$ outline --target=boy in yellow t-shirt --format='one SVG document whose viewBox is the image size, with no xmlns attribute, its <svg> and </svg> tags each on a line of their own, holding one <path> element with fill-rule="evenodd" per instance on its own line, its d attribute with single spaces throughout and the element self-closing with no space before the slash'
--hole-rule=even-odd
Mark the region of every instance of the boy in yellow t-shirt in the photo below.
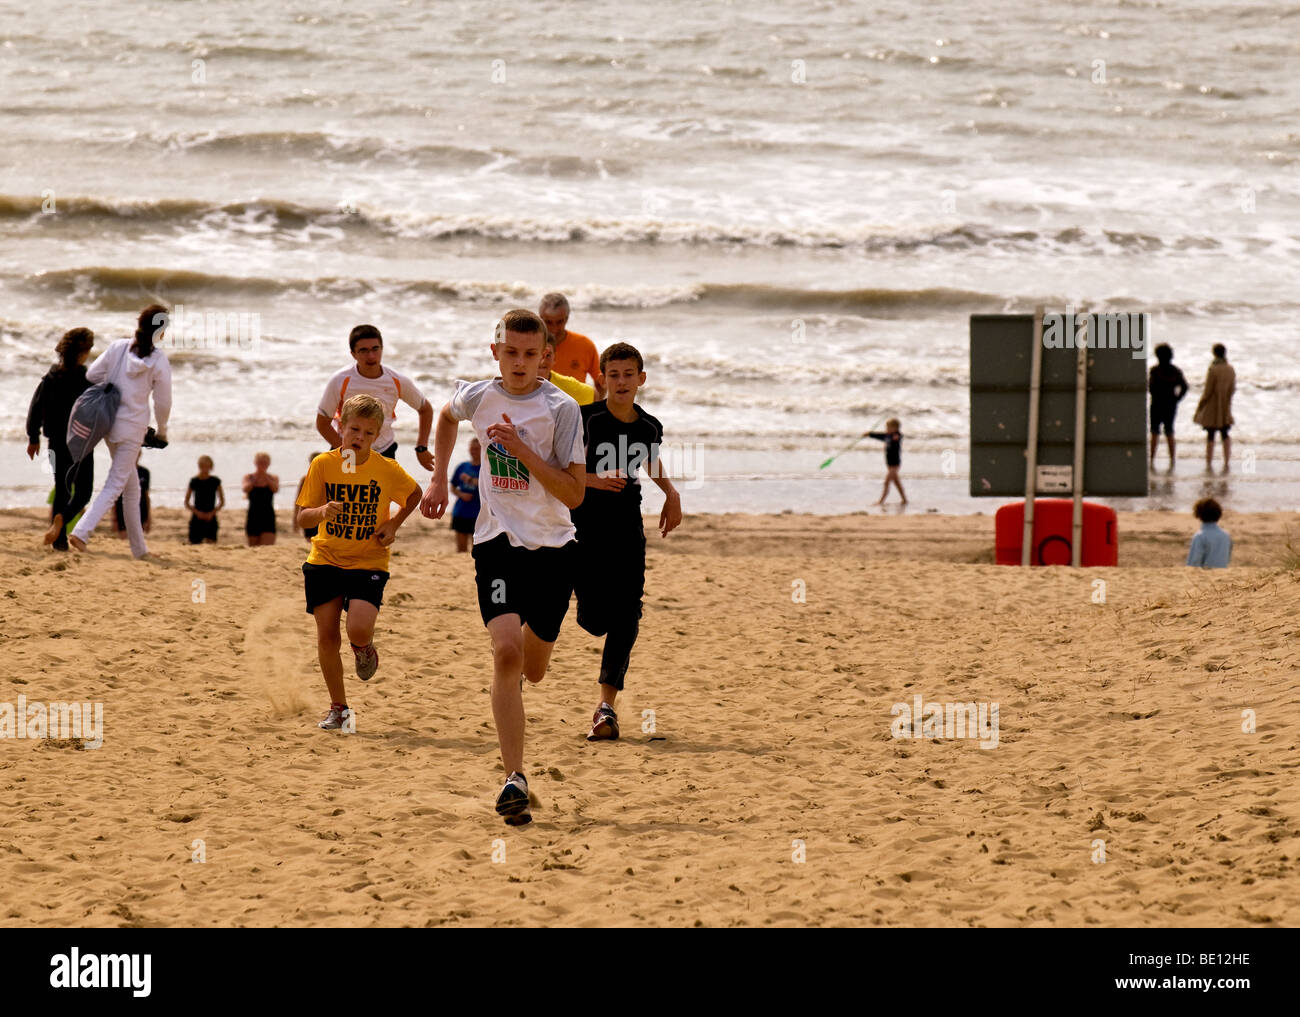
<svg viewBox="0 0 1300 1017">
<path fill-rule="evenodd" d="M 339 625 L 343 611 L 347 610 L 347 630 L 360 680 L 368 680 L 377 670 L 378 655 L 371 641 L 388 576 L 389 549 L 402 522 L 420 505 L 421 491 L 416 481 L 396 462 L 370 449 L 385 421 L 385 409 L 376 397 L 362 394 L 349 398 L 342 407 L 340 423 L 341 446 L 314 458 L 298 497 L 298 523 L 305 528 L 320 526 L 303 567 L 307 611 L 316 619 L 320 667 L 331 698 L 330 709 L 319 728 L 355 730 L 355 721 L 345 699 Z M 390 501 L 403 505 L 400 511 L 390 519 Z"/>
</svg>

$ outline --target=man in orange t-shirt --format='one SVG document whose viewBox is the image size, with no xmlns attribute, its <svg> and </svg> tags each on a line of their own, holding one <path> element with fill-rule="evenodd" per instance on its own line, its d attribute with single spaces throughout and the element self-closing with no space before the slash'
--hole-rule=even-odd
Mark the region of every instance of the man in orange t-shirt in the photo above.
<svg viewBox="0 0 1300 1017">
<path fill-rule="evenodd" d="M 538 313 L 555 341 L 554 372 L 581 380 L 589 378 L 596 391 L 597 402 L 606 396 L 599 364 L 599 355 L 595 345 L 588 337 L 566 329 L 570 311 L 567 299 L 563 294 L 552 292 L 542 298 Z"/>
</svg>

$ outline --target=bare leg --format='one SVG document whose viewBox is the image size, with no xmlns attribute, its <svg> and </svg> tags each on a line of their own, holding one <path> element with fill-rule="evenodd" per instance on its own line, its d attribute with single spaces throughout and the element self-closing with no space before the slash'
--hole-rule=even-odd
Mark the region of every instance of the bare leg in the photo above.
<svg viewBox="0 0 1300 1017">
<path fill-rule="evenodd" d="M 881 496 L 875 505 L 882 505 L 886 499 L 889 489 L 889 479 L 887 475 L 883 488 Z"/>
<path fill-rule="evenodd" d="M 907 504 L 907 499 L 900 481 L 899 474 L 900 467 L 896 466 L 890 466 L 887 472 L 886 488 L 891 481 L 897 489 L 900 495 L 903 504 Z"/>
<path fill-rule="evenodd" d="M 457 552 L 469 552 L 469 540 L 470 534 L 458 532 L 455 535 Z"/>
<path fill-rule="evenodd" d="M 610 685 L 602 683 L 599 686 L 601 698 L 601 702 L 608 704 L 611 708 L 614 706 L 619 690 Z"/>
<path fill-rule="evenodd" d="M 1150 464 L 1152 468 L 1154 467 L 1158 444 L 1159 433 L 1152 433 L 1150 437 Z"/>
<path fill-rule="evenodd" d="M 1227 434 L 1223 434 L 1223 452 L 1224 466 L 1225 472 L 1228 468 L 1230 455 L 1231 439 Z"/>
<path fill-rule="evenodd" d="M 347 630 L 350 643 L 356 646 L 363 647 L 370 645 L 373 639 L 373 633 L 379 611 L 379 608 L 367 601 L 352 599 L 347 610 Z"/>
<path fill-rule="evenodd" d="M 317 626 L 318 653 L 321 670 L 331 698 L 331 703 L 347 704 L 340 653 L 341 640 L 339 626 L 342 610 L 342 598 L 338 597 L 325 604 L 319 605 L 313 611 Z"/>
<path fill-rule="evenodd" d="M 522 627 L 523 649 L 523 676 L 535 684 L 541 681 L 545 676 L 553 649 L 554 643 L 541 641 L 526 624 Z"/>
<path fill-rule="evenodd" d="M 1176 458 L 1175 451 L 1175 439 L 1173 433 L 1167 433 L 1167 443 L 1170 460 L 1170 468 L 1172 469 Z"/>
<path fill-rule="evenodd" d="M 493 717 L 497 731 L 502 762 L 507 775 L 517 771 L 522 773 L 525 726 L 525 718 L 520 680 L 524 659 L 524 638 L 520 619 L 517 614 L 496 616 L 486 625 L 493 644 L 493 664 L 494 670 L 491 694 Z"/>
<path fill-rule="evenodd" d="M 1212 466 L 1214 439 L 1214 431 L 1208 431 L 1206 441 L 1206 469 L 1209 470 Z"/>
</svg>

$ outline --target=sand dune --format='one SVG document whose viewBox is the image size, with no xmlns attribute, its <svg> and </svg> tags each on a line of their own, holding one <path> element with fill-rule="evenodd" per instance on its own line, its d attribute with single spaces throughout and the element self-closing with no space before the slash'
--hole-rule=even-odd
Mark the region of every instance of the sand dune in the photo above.
<svg viewBox="0 0 1300 1017">
<path fill-rule="evenodd" d="M 665 541 L 652 532 L 645 618 L 620 710 L 625 738 L 614 744 L 586 744 L 600 645 L 567 619 L 547 680 L 526 692 L 529 779 L 541 803 L 531 827 L 507 829 L 491 810 L 501 777 L 488 699 L 488 645 L 473 598 L 472 566 L 443 527 L 415 520 L 401 534 L 376 639 L 383 661 L 374 682 L 347 681 L 359 728 L 351 737 L 314 728 L 326 702 L 300 586 L 304 543 L 286 538 L 274 548 L 180 546 L 181 515 L 163 511 L 151 541 L 161 560 L 139 563 L 102 531 L 86 557 L 41 550 L 36 510 L 0 515 L 0 642 L 5 702 L 103 702 L 103 747 L 85 751 L 72 739 L 0 739 L 0 862 L 9 925 L 1237 925 L 1293 925 L 1300 916 L 1297 723 L 1300 719 L 1300 571 L 1279 567 L 1291 515 L 1228 516 L 1239 565 L 1216 573 L 1179 568 L 1195 520 L 1153 513 L 1121 517 L 1121 568 L 1024 570 L 991 565 L 991 517 L 694 517 Z M 933 702 L 1000 704 L 996 748 L 969 738 L 893 738 L 892 707 Z"/>
</svg>

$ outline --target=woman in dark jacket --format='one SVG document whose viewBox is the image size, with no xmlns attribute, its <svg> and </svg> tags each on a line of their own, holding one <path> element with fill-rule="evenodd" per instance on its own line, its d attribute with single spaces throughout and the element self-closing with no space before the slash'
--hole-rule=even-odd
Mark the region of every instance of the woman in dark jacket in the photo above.
<svg viewBox="0 0 1300 1017">
<path fill-rule="evenodd" d="M 67 424 L 73 404 L 89 384 L 85 362 L 94 344 L 94 333 L 86 328 L 76 328 L 67 332 L 55 347 L 61 361 L 49 370 L 38 385 L 31 402 L 27 419 L 28 457 L 33 460 L 40 449 L 40 435 L 43 430 L 53 457 L 55 489 L 50 525 L 43 542 L 65 552 L 69 548 L 65 527 L 87 504 L 94 485 L 93 456 L 87 456 L 75 470 L 66 443 Z"/>
</svg>

